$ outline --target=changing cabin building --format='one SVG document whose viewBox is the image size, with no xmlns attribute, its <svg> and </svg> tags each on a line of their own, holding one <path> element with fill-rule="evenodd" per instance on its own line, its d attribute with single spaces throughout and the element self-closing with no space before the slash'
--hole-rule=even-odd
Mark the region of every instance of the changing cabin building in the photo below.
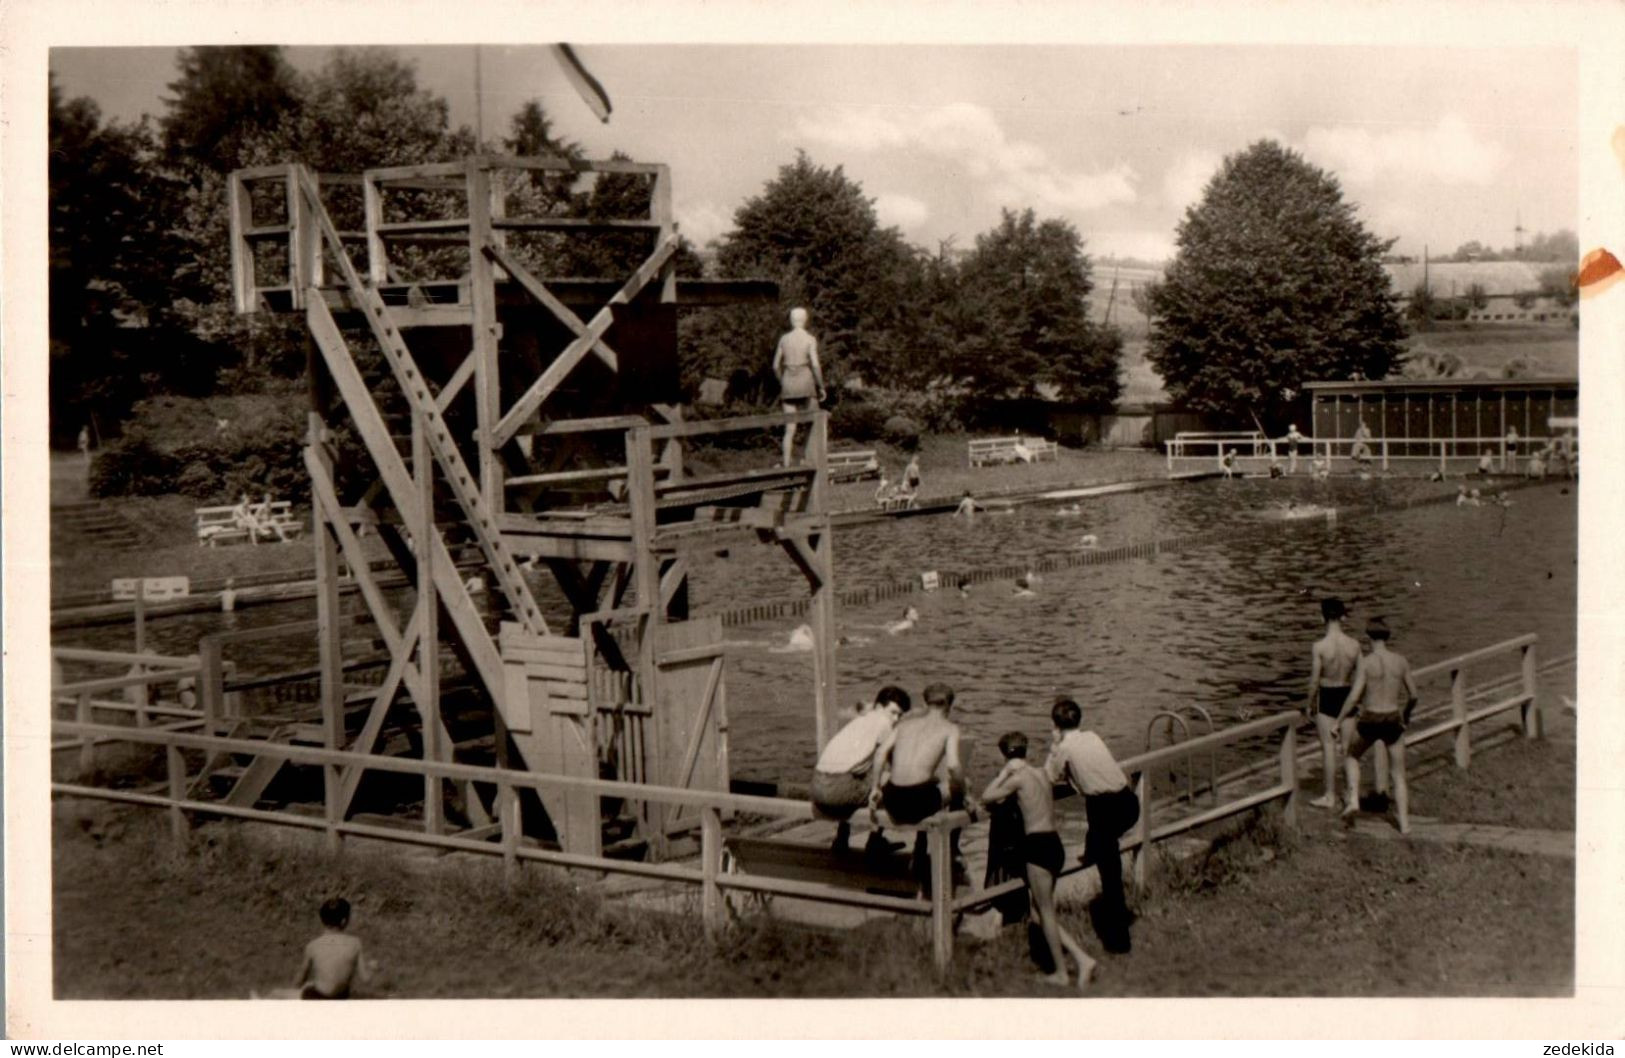
<svg viewBox="0 0 1625 1058">
<path fill-rule="evenodd" d="M 1351 459 L 1360 425 L 1366 426 L 1372 462 L 1384 468 L 1460 472 L 1471 469 L 1488 449 L 1499 467 L 1505 465 L 1508 432 L 1516 428 L 1520 457 L 1552 438 L 1575 432 L 1563 423 L 1578 419 L 1579 387 L 1577 378 L 1550 379 L 1452 379 L 1312 382 L 1304 385 L 1312 406 L 1312 438 L 1316 454 L 1339 461 Z"/>
</svg>

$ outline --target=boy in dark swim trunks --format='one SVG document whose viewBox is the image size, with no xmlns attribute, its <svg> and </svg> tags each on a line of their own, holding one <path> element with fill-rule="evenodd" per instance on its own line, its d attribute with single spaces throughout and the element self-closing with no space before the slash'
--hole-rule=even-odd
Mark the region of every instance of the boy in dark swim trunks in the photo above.
<svg viewBox="0 0 1625 1058">
<path fill-rule="evenodd" d="M 927 686 L 923 693 L 927 709 L 896 724 L 878 752 L 871 806 L 883 806 L 894 822 L 903 825 L 916 824 L 963 799 L 963 776 L 959 753 L 960 729 L 947 718 L 955 696 L 951 687 L 940 682 Z M 918 832 L 914 852 L 916 876 L 929 880 L 926 832 Z M 958 830 L 952 834 L 952 855 L 958 859 Z"/>
<path fill-rule="evenodd" d="M 1063 986 L 1069 983 L 1063 952 L 1071 955 L 1077 964 L 1079 988 L 1087 988 L 1098 965 L 1059 923 L 1054 900 L 1054 885 L 1064 863 L 1065 852 L 1054 825 L 1053 786 L 1044 770 L 1031 765 L 1026 759 L 1029 741 L 1021 732 L 1010 732 L 1000 738 L 998 746 L 1007 763 L 983 793 L 982 800 L 990 803 L 1016 796 L 1024 828 L 1022 852 L 1033 911 L 1043 932 L 1055 969 L 1045 980 Z"/>
<path fill-rule="evenodd" d="M 1324 636 L 1313 645 L 1307 709 L 1314 718 L 1322 749 L 1325 794 L 1309 803 L 1316 807 L 1331 808 L 1336 807 L 1336 792 L 1338 717 L 1347 698 L 1361 655 L 1359 643 L 1342 629 L 1342 620 L 1348 611 L 1340 598 L 1333 597 L 1322 600 L 1321 610 L 1325 626 Z"/>
<path fill-rule="evenodd" d="M 1368 622 L 1367 635 L 1372 645 L 1372 652 L 1361 664 L 1339 718 L 1339 723 L 1358 705 L 1358 722 L 1345 759 L 1348 801 L 1343 813 L 1346 818 L 1359 810 L 1360 759 L 1371 746 L 1381 743 L 1387 750 L 1399 829 L 1402 834 L 1408 834 L 1408 787 L 1406 779 L 1403 735 L 1418 696 L 1409 661 L 1387 647 L 1391 633 L 1383 618 L 1377 617 Z"/>
</svg>

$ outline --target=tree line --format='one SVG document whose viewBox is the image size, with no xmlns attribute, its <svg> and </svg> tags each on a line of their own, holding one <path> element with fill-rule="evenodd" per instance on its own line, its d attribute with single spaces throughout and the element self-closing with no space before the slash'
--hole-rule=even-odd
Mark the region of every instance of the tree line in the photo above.
<svg viewBox="0 0 1625 1058">
<path fill-rule="evenodd" d="M 268 314 L 236 316 L 231 303 L 226 182 L 232 169 L 296 160 L 324 173 L 453 160 L 485 147 L 517 154 L 582 157 L 582 148 L 559 137 L 539 101 L 528 102 L 510 117 L 504 138 L 481 145 L 467 126 L 452 127 L 447 100 L 419 85 L 414 67 L 387 49 L 337 49 L 322 68 L 302 73 L 275 46 L 185 48 L 159 114 L 133 122 L 105 121 L 93 99 L 65 97 L 53 78 L 50 94 L 51 403 L 53 440 L 64 445 L 87 423 L 99 435 L 116 433 L 138 402 L 155 394 L 198 397 L 288 392 L 306 366 L 302 320 Z M 783 304 L 689 312 L 680 325 L 683 375 L 694 391 L 705 377 L 732 379 L 743 396 L 769 399 L 766 366 L 788 305 L 809 306 L 833 377 L 886 388 L 971 387 L 997 395 L 1031 394 L 1046 383 L 1067 398 L 1107 407 L 1116 398 L 1120 338 L 1087 318 L 1091 273 L 1081 234 L 1067 222 L 1011 210 L 965 254 L 928 253 L 879 222 L 872 202 L 846 173 L 799 154 L 740 209 L 706 260 L 686 240 L 677 259 L 680 274 L 776 279 Z M 516 210 L 622 216 L 647 204 L 647 187 L 631 177 L 602 176 L 585 189 L 575 173 L 552 173 L 517 190 Z M 550 256 L 548 274 L 624 275 L 644 253 L 635 235 L 614 235 Z"/>
<path fill-rule="evenodd" d="M 51 405 L 54 440 L 68 444 L 86 421 L 109 434 L 153 393 L 183 398 L 271 398 L 297 437 L 297 393 L 307 354 L 301 319 L 273 314 L 235 315 L 230 299 L 226 180 L 233 168 L 298 160 L 322 172 L 454 160 L 482 148 L 580 158 L 582 148 L 559 137 L 541 103 L 531 100 L 510 116 L 505 137 L 481 145 L 467 126 L 451 127 L 448 101 L 418 85 L 415 69 L 388 49 L 337 49 L 319 70 L 297 71 L 275 46 L 183 49 L 161 114 L 130 123 L 103 120 L 93 100 L 65 98 L 53 81 L 50 99 Z M 735 400 L 765 404 L 776 395 L 767 364 L 790 305 L 809 307 L 835 394 L 912 414 L 929 430 L 961 426 L 964 400 L 1047 396 L 1106 411 L 1119 397 L 1123 336 L 1088 313 L 1094 278 L 1083 235 L 1069 222 L 1015 206 L 965 248 L 916 246 L 878 218 L 873 201 L 845 171 L 799 152 L 734 212 L 732 227 L 703 251 L 685 243 L 677 258 L 680 274 L 776 280 L 780 303 L 687 311 L 678 325 L 682 375 L 691 395 L 705 379 L 727 379 Z M 1386 377 L 1402 368 L 1406 323 L 1381 266 L 1393 243 L 1368 232 L 1332 175 L 1266 139 L 1228 156 L 1176 229 L 1177 254 L 1164 276 L 1134 298 L 1151 321 L 1147 354 L 1175 403 L 1243 423 L 1288 421 L 1307 380 Z M 511 212 L 563 210 L 613 217 L 647 205 L 647 183 L 609 175 L 590 182 L 568 172 L 534 175 Z M 618 234 L 566 253 L 553 251 L 544 274 L 625 275 L 646 252 L 634 235 Z M 196 471 L 197 490 L 232 485 Z"/>
</svg>

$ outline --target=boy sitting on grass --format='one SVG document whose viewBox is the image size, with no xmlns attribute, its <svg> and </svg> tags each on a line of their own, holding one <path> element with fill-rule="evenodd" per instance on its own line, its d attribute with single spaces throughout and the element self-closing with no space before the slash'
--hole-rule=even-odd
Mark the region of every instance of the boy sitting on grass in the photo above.
<svg viewBox="0 0 1625 1058">
<path fill-rule="evenodd" d="M 275 999 L 350 999 L 355 984 L 366 975 L 360 939 L 346 932 L 350 917 L 350 904 L 343 898 L 335 897 L 325 901 L 318 910 L 324 931 L 306 945 L 295 988 L 273 990 L 269 997 Z"/>
</svg>

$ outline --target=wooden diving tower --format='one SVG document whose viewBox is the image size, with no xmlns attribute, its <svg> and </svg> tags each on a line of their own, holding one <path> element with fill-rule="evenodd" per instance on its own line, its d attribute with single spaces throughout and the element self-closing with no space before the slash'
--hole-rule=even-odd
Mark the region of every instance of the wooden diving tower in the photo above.
<svg viewBox="0 0 1625 1058">
<path fill-rule="evenodd" d="M 306 451 L 315 521 L 322 746 L 366 754 L 382 753 L 388 732 L 406 729 L 425 760 L 469 759 L 563 775 L 725 791 L 730 784 L 721 620 L 689 617 L 690 556 L 752 537 L 782 548 L 810 584 L 815 676 L 810 696 L 819 746 L 834 713 L 834 604 L 824 412 L 685 422 L 677 368 L 678 309 L 777 299 L 773 283 L 678 278 L 669 167 L 618 160 L 593 162 L 483 154 L 455 162 L 374 169 L 351 176 L 318 175 L 299 163 L 239 170 L 229 180 L 233 288 L 238 313 L 302 313 L 309 328 L 311 405 Z M 681 811 L 645 805 L 619 816 L 592 793 L 566 791 L 526 806 L 526 827 L 572 852 L 598 856 L 608 836 L 660 855 L 668 835 L 694 825 Z M 716 434 L 782 429 L 790 421 L 809 425 L 799 461 L 726 471 L 704 471 L 692 451 Z M 386 676 L 376 689 L 348 688 L 341 586 L 352 579 L 389 655 Z M 492 791 L 425 783 L 423 821 L 432 832 L 489 834 Z M 616 200 L 640 204 L 624 217 L 559 204 L 584 200 L 540 193 L 561 179 L 617 182 Z M 361 769 L 324 768 L 330 815 L 353 812 Z M 569 275 L 584 246 L 609 247 L 621 274 Z M 409 587 L 392 591 L 378 569 L 374 534 Z"/>
</svg>

